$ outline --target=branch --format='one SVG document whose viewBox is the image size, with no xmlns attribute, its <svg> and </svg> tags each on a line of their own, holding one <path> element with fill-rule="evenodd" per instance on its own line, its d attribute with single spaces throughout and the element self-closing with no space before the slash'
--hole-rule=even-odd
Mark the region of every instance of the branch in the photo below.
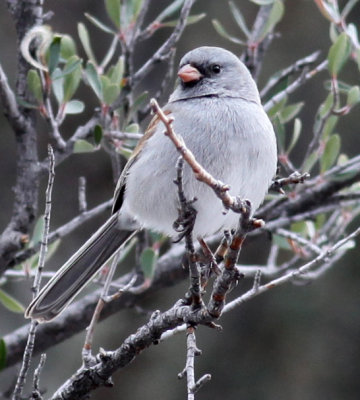
<svg viewBox="0 0 360 400">
<path fill-rule="evenodd" d="M 48 150 L 50 162 L 49 167 L 49 177 L 46 192 L 46 196 L 44 218 L 44 225 L 37 272 L 35 276 L 33 290 L 33 298 L 35 298 L 39 292 L 41 280 L 41 276 L 45 263 L 45 259 L 47 251 L 48 237 L 50 223 L 52 191 L 54 179 L 54 156 L 52 148 L 49 146 Z M 13 400 L 20 400 L 21 398 L 27 375 L 29 369 L 35 342 L 35 335 L 38 324 L 37 320 L 31 320 L 27 343 L 24 352 L 22 364 L 13 394 Z"/>
<path fill-rule="evenodd" d="M 313 64 L 318 58 L 320 54 L 320 51 L 316 51 L 311 54 L 303 58 L 298 60 L 293 64 L 286 68 L 282 70 L 274 76 L 269 79 L 269 80 L 263 88 L 260 93 L 261 98 L 263 98 L 282 81 L 287 78 L 291 75 L 297 72 L 301 71 L 305 68 Z"/>
<path fill-rule="evenodd" d="M 70 305 L 55 321 L 40 325 L 37 330 L 37 338 L 34 350 L 34 355 L 44 351 L 58 343 L 59 343 L 79 332 L 83 331 L 88 325 L 91 319 L 102 289 L 99 289 Z M 184 280 L 188 275 L 187 271 L 183 268 L 182 263 L 184 252 L 183 244 L 175 244 L 167 253 L 160 257 L 157 264 L 154 278 L 150 287 L 138 294 L 126 292 L 120 297 L 108 304 L 104 308 L 101 315 L 101 320 L 123 309 L 128 308 L 135 304 L 141 299 L 146 297 L 166 287 L 170 287 L 179 282 Z M 7 356 L 6 367 L 12 366 L 20 360 L 22 356 L 27 338 L 29 324 L 27 324 L 8 334 L 4 338 L 7 351 Z M 115 286 L 123 287 L 132 279 L 132 274 L 129 273 L 115 281 Z"/>
<path fill-rule="evenodd" d="M 292 93 L 315 75 L 321 71 L 326 69 L 328 64 L 327 60 L 325 60 L 315 68 L 308 72 L 302 74 L 288 86 L 282 91 L 278 93 L 265 103 L 264 106 L 265 111 L 269 111 L 270 109 L 281 101 L 287 96 Z"/>
<path fill-rule="evenodd" d="M 241 57 L 241 59 L 247 67 L 251 73 L 256 81 L 260 73 L 263 59 L 268 48 L 272 40 L 273 36 L 271 32 L 259 44 L 258 38 L 262 31 L 269 18 L 272 8 L 272 4 L 268 5 L 264 5 L 260 7 L 255 20 L 248 43 L 248 45 Z"/>
<path fill-rule="evenodd" d="M 162 61 L 167 59 L 172 54 L 171 50 L 179 40 L 186 26 L 186 22 L 192 6 L 195 0 L 185 0 L 181 10 L 179 18 L 176 26 L 174 30 L 170 36 L 163 44 L 145 64 L 134 74 L 131 84 L 134 88 L 139 82 L 143 80 L 145 76 L 149 73 L 156 64 Z"/>
<path fill-rule="evenodd" d="M 13 207 L 12 215 L 9 223 L 0 237 L 0 274 L 6 269 L 15 252 L 24 246 L 28 239 L 28 233 L 32 223 L 37 215 L 39 175 L 37 167 L 38 160 L 37 147 L 37 131 L 36 133 L 34 111 L 21 109 L 15 105 L 15 100 L 9 88 L 2 72 L 1 73 L 1 96 L 9 122 L 15 134 L 17 149 L 16 159 L 17 163 L 17 173 L 14 188 L 15 197 Z M 42 3 L 37 0 L 29 0 L 25 2 L 8 3 L 8 7 L 15 21 L 18 40 L 20 42 L 28 30 L 35 25 L 42 23 Z M 18 52 L 18 70 L 15 95 L 29 102 L 27 92 L 27 84 L 26 79 L 29 65 Z"/>
</svg>

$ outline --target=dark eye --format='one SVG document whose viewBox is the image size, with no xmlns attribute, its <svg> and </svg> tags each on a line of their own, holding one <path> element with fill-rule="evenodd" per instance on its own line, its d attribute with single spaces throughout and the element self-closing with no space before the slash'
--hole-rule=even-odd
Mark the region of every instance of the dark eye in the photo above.
<svg viewBox="0 0 360 400">
<path fill-rule="evenodd" d="M 213 64 L 211 67 L 212 71 L 217 74 L 221 72 L 221 66 L 217 64 Z"/>
</svg>

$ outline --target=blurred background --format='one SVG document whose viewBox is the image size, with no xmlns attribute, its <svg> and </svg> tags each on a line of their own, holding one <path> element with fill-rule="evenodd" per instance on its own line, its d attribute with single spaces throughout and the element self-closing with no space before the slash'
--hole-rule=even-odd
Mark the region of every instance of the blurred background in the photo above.
<svg viewBox="0 0 360 400">
<path fill-rule="evenodd" d="M 221 319 L 222 333 L 202 327 L 197 330 L 197 343 L 204 354 L 196 360 L 196 375 L 210 373 L 213 379 L 197 394 L 196 399 L 303 400 L 356 400 L 360 394 L 360 288 L 359 249 L 353 249 L 326 275 L 315 281 L 301 286 L 289 284 L 254 299 Z M 148 349 L 127 368 L 114 375 L 114 389 L 103 388 L 94 393 L 92 398 L 109 400 L 123 398 L 177 400 L 186 398 L 186 382 L 177 380 L 177 375 L 184 367 L 186 351 L 185 335 L 179 335 L 171 340 Z M 323 18 L 312 0 L 287 0 L 285 16 L 276 29 L 279 35 L 273 42 L 265 58 L 259 81 L 260 88 L 274 72 L 317 50 L 322 50 L 321 59 L 326 57 L 330 43 L 327 21 Z M 55 183 L 51 225 L 53 230 L 78 214 L 78 177 L 85 176 L 87 180 L 87 196 L 89 208 L 111 197 L 114 186 L 110 162 L 104 151 L 72 156 L 57 168 Z M 234 22 L 226 1 L 197 0 L 191 14 L 206 12 L 207 16 L 197 24 L 188 26 L 178 46 L 176 61 L 187 51 L 201 45 L 223 46 L 239 55 L 242 51 L 241 47 L 230 43 L 216 33 L 211 23 L 212 17 L 220 20 L 231 34 L 238 35 L 239 31 Z M 102 1 L 79 0 L 75 2 L 47 0 L 44 9 L 54 11 L 54 16 L 49 23 L 55 31 L 72 35 L 76 39 L 80 55 L 82 50 L 77 35 L 77 22 L 82 21 L 86 24 L 90 32 L 95 52 L 101 58 L 104 52 L 104 42 L 110 38 L 88 23 L 83 12 L 88 12 L 104 21 L 108 21 Z M 48 351 L 47 363 L 42 375 L 41 384 L 50 394 L 81 365 L 81 347 L 85 336 L 83 332 Z M 4 229 L 11 215 L 16 161 L 14 136 L 0 109 L 0 232 Z M 130 334 L 147 321 L 146 317 L 131 309 L 118 313 L 100 324 L 96 331 L 95 348 L 115 349 Z M 311 135 L 314 116 L 319 105 L 326 95 L 323 82 L 328 79 L 326 70 L 291 96 L 293 101 L 306 101 L 300 115 L 303 123 L 303 135 L 296 148 L 299 161 L 302 157 Z M 13 86 L 16 74 L 16 39 L 13 24 L 4 2 L 0 2 L 0 61 Z M 342 138 L 343 151 L 352 157 L 360 151 L 359 108 L 341 120 L 338 130 Z M 82 227 L 64 241 L 48 267 L 55 268 L 76 250 L 95 228 L 105 219 L 101 216 Z M 147 310 L 164 310 L 183 294 L 187 286 L 186 282 L 176 287 L 164 290 L 142 302 L 141 307 Z M 88 89 L 82 85 L 75 98 L 87 99 L 86 107 L 88 114 L 68 117 L 62 131 L 66 138 L 70 137 L 78 125 L 86 121 L 96 104 Z M 166 38 L 170 31 L 163 29 L 138 49 L 136 65 L 140 67 Z M 11 314 L 0 305 L 0 337 L 25 324 L 22 315 Z M 268 246 L 257 242 L 255 246 L 248 246 L 241 256 L 241 262 L 254 264 L 266 260 Z M 138 91 L 148 90 L 151 96 L 161 84 L 164 68 L 160 65 Z M 29 283 L 14 283 L 4 287 L 26 304 L 30 298 Z M 235 0 L 250 27 L 258 7 L 249 1 Z M 45 125 L 39 121 L 39 150 L 41 157 L 45 156 L 48 139 Z M 0 373 L 0 392 L 7 389 L 17 369 L 13 368 Z M 146 20 L 151 21 L 169 1 L 153 0 Z M 358 84 L 354 66 L 350 63 L 343 73 L 347 82 Z M 360 22 L 360 4 L 349 16 L 354 23 Z M 232 297 L 245 289 L 241 284 Z"/>
</svg>

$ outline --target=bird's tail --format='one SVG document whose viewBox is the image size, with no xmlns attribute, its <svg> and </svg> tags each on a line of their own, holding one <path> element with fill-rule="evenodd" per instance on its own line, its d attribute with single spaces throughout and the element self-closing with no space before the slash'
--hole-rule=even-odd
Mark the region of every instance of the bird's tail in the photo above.
<svg viewBox="0 0 360 400">
<path fill-rule="evenodd" d="M 122 245 L 133 236 L 134 232 L 120 230 L 118 219 L 118 215 L 114 214 L 101 228 L 97 230 L 83 246 L 59 269 L 55 275 L 42 289 L 38 295 L 30 304 L 25 313 L 25 318 L 32 318 L 42 322 L 50 321 L 60 313 L 86 285 L 96 273 L 111 257 L 119 248 Z"/>
</svg>

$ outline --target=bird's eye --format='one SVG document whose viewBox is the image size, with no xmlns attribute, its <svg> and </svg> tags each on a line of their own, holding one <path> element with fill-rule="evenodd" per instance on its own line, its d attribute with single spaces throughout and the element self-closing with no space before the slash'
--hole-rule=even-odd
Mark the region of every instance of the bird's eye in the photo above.
<svg viewBox="0 0 360 400">
<path fill-rule="evenodd" d="M 221 72 L 221 66 L 217 64 L 213 64 L 211 67 L 212 71 L 217 74 Z"/>
</svg>

